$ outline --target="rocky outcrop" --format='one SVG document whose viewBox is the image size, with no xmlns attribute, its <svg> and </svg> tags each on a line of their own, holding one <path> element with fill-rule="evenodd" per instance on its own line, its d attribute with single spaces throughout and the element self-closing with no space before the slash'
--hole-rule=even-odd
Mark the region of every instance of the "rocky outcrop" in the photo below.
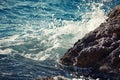
<svg viewBox="0 0 120 80">
<path fill-rule="evenodd" d="M 73 47 L 69 49 L 61 59 L 60 62 L 65 65 L 70 65 L 82 67 L 91 67 L 97 70 L 107 73 L 114 73 L 118 75 L 120 75 L 120 6 L 117 6 L 116 8 L 111 11 L 108 15 L 108 19 L 97 28 L 93 31 L 92 31 L 84 36 L 84 37 L 76 42 Z"/>
</svg>

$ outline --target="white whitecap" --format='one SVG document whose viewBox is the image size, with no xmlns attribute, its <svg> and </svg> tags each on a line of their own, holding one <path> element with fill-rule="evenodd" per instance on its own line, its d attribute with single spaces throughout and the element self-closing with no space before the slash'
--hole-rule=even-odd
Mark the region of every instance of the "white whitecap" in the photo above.
<svg viewBox="0 0 120 80">
<path fill-rule="evenodd" d="M 14 36 L 4 37 L 0 39 L 0 43 L 11 42 L 9 41 L 14 41 L 20 36 L 18 35 L 12 35 Z"/>
<path fill-rule="evenodd" d="M 8 54 L 12 52 L 12 49 L 10 48 L 9 48 L 2 50 L 1 48 L 0 50 L 0 54 Z"/>
</svg>

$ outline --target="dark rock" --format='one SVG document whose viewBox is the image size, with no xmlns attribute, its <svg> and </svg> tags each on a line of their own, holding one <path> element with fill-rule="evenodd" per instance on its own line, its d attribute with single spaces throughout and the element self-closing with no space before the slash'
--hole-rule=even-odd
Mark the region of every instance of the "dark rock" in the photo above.
<svg viewBox="0 0 120 80">
<path fill-rule="evenodd" d="M 97 28 L 93 31 L 92 31 L 84 36 L 84 37 L 76 42 L 73 47 L 69 49 L 61 59 L 60 62 L 65 65 L 70 65 L 82 67 L 91 67 L 100 71 L 107 73 L 115 74 L 120 76 L 120 6 L 117 6 L 116 8 L 111 11 L 108 15 L 108 19 Z M 120 80 L 120 77 L 119 78 Z"/>
</svg>

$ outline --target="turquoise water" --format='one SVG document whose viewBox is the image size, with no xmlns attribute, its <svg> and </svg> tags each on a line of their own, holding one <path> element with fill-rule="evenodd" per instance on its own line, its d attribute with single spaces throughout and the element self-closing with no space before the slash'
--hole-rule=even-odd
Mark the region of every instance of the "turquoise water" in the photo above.
<svg viewBox="0 0 120 80">
<path fill-rule="evenodd" d="M 102 22 L 104 22 L 107 17 L 106 14 L 111 10 L 117 5 L 120 4 L 120 0 L 0 0 L 0 79 L 5 80 L 31 80 L 35 78 L 49 76 L 57 76 L 59 75 L 67 77 L 71 79 L 75 77 L 76 76 L 70 75 L 73 73 L 59 67 L 59 60 L 64 54 L 78 39 L 82 38 L 85 34 L 99 26 Z"/>
</svg>

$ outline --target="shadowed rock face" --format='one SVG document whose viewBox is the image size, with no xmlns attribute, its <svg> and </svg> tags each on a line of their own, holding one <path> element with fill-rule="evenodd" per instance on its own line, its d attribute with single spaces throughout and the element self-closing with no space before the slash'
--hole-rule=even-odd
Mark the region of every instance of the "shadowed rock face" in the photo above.
<svg viewBox="0 0 120 80">
<path fill-rule="evenodd" d="M 76 42 L 73 47 L 69 49 L 61 59 L 60 62 L 65 65 L 70 65 L 84 67 L 92 67 L 99 70 L 99 71 L 103 71 L 107 73 L 120 73 L 120 6 L 117 6 L 116 8 L 111 11 L 108 15 L 108 19 L 97 28 L 93 31 L 92 31 L 84 36 L 84 37 Z"/>
</svg>

